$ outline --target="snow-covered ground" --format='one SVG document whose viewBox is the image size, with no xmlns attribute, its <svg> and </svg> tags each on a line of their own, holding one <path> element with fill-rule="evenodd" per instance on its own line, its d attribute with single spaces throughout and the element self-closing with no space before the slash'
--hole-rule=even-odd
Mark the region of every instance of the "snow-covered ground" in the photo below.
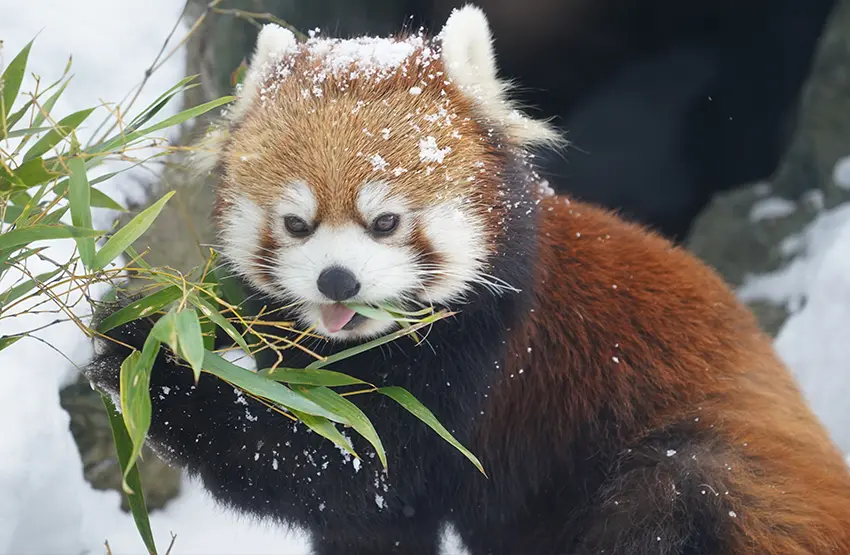
<svg viewBox="0 0 850 555">
<path fill-rule="evenodd" d="M 75 377 L 75 364 L 83 364 L 91 355 L 90 343 L 72 324 L 48 327 L 40 336 L 58 350 L 53 350 L 34 340 L 23 340 L 0 353 L 4 384 L 0 391 L 0 554 L 104 553 L 103 541 L 108 540 L 114 554 L 144 552 L 131 518 L 119 510 L 119 493 L 94 491 L 83 479 L 81 462 L 68 427 L 68 417 L 59 404 L 58 390 Z M 105 101 L 120 101 L 140 80 L 183 8 L 180 0 L 119 1 L 115 0 L 31 0 L 0 0 L 0 37 L 5 43 L 3 56 L 6 61 L 42 29 L 32 51 L 30 67 L 50 82 L 59 77 L 69 54 L 73 54 L 75 79 L 53 111 L 62 115 Z M 850 340 L 850 205 L 829 212 L 787 246 L 799 255 L 794 264 L 777 274 L 753 278 L 741 291 L 748 298 L 768 298 L 788 303 L 794 313 L 776 340 L 779 352 L 795 371 L 814 406 L 845 450 L 850 451 L 850 431 L 841 423 L 850 416 L 845 400 L 850 392 Z M 189 484 L 179 498 L 151 517 L 158 545 L 167 546 L 172 532 L 178 535 L 176 550 L 180 554 L 271 553 L 296 555 L 308 552 L 304 537 L 220 511 L 197 484 Z M 179 55 L 154 74 L 137 105 L 142 107 L 184 75 L 184 57 Z M 141 195 L 137 180 L 125 174 L 106 190 L 120 201 Z M 0 336 L 51 321 L 47 315 L 33 319 L 0 321 Z M 52 243 L 51 257 L 58 260 L 69 257 L 74 245 L 67 240 Z M 763 207 L 757 218 L 774 217 L 792 208 L 786 203 L 776 202 Z M 850 158 L 835 170 L 837 179 L 850 184 Z M 103 225 L 109 225 L 110 214 L 95 214 Z M 455 545 L 445 550 L 455 554 L 461 550 Z"/>
</svg>

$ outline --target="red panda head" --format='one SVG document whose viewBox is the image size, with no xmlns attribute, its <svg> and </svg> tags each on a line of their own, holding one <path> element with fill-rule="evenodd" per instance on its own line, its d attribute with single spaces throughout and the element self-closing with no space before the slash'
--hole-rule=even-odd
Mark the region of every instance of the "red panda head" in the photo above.
<svg viewBox="0 0 850 555">
<path fill-rule="evenodd" d="M 499 290 L 511 286 L 492 279 L 487 273 L 511 209 L 505 175 L 505 161 L 533 144 L 558 142 L 550 128 L 517 112 L 505 96 L 506 85 L 497 79 L 488 23 L 480 9 L 469 7 L 453 12 L 439 36 L 432 40 L 418 34 L 389 39 L 365 38 L 346 40 L 315 38 L 299 44 L 288 30 L 271 24 L 263 28 L 240 96 L 229 115 L 229 130 L 219 133 L 215 159 L 222 175 L 216 209 L 223 253 L 242 277 L 270 296 L 297 305 L 302 321 L 332 339 L 360 339 L 386 331 L 393 323 L 356 317 L 343 303 L 414 305 L 446 304 L 463 299 L 476 284 Z"/>
</svg>

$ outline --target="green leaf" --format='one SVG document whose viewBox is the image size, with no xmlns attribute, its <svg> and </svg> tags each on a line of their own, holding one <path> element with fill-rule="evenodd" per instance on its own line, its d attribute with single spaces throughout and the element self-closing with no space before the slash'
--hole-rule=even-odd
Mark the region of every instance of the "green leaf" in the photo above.
<svg viewBox="0 0 850 555">
<path fill-rule="evenodd" d="M 374 320 L 381 321 L 388 321 L 409 322 L 414 323 L 419 321 L 419 319 L 394 314 L 382 308 L 378 308 L 359 304 L 350 304 L 346 303 L 346 306 L 357 313 Z"/>
<path fill-rule="evenodd" d="M 190 302 L 196 306 L 201 312 L 206 317 L 224 330 L 226 334 L 237 343 L 237 345 L 247 353 L 251 352 L 250 348 L 243 337 L 228 320 L 222 316 L 215 306 L 201 297 L 195 294 L 191 294 L 188 298 Z"/>
<path fill-rule="evenodd" d="M 232 305 L 236 307 L 240 306 L 245 300 L 245 295 L 237 277 L 227 270 L 226 266 L 222 265 L 214 269 L 213 273 L 222 293 L 223 299 Z"/>
<path fill-rule="evenodd" d="M 28 135 L 33 135 L 49 131 L 53 128 L 51 127 L 31 127 L 27 128 L 18 129 L 14 131 L 10 131 L 4 138 L 10 139 Z"/>
<path fill-rule="evenodd" d="M 0 351 L 10 346 L 18 341 L 24 337 L 23 335 L 13 335 L 11 336 L 0 336 Z"/>
<path fill-rule="evenodd" d="M 129 222 L 112 236 L 95 255 L 92 268 L 98 270 L 103 269 L 144 233 L 158 216 L 165 204 L 173 195 L 175 191 L 170 191 L 155 203 L 137 215 Z"/>
<path fill-rule="evenodd" d="M 69 190 L 69 200 L 72 222 L 74 226 L 82 228 L 92 228 L 91 203 L 91 192 L 86 173 L 85 161 L 81 158 L 77 157 L 69 160 L 68 165 L 71 172 Z M 82 262 L 87 269 L 91 269 L 94 262 L 95 252 L 95 243 L 93 237 L 78 237 L 76 241 Z"/>
<path fill-rule="evenodd" d="M 65 269 L 63 266 L 52 271 L 40 274 L 17 285 L 8 289 L 0 295 L 0 308 L 13 302 L 27 294 L 40 283 L 42 284 L 47 282 Z"/>
<path fill-rule="evenodd" d="M 122 212 L 126 212 L 126 209 L 120 204 L 98 189 L 90 188 L 91 199 L 91 206 L 94 207 L 103 208 Z"/>
<path fill-rule="evenodd" d="M 399 387 L 383 387 L 376 390 L 380 393 L 392 399 L 404 408 L 439 434 L 445 440 L 458 450 L 475 465 L 478 470 L 486 476 L 486 474 L 479 460 L 467 449 L 456 440 L 452 435 L 437 419 L 429 409 L 428 409 L 410 393 L 404 389 Z"/>
<path fill-rule="evenodd" d="M 387 469 L 387 460 L 385 450 L 379 437 L 368 417 L 354 404 L 335 392 L 325 387 L 309 387 L 299 386 L 295 390 L 300 392 L 307 398 L 326 409 L 345 418 L 353 428 L 373 446 L 384 468 Z"/>
<path fill-rule="evenodd" d="M 150 555 L 156 555 L 157 551 L 150 524 L 142 488 L 139 470 L 135 463 L 130 464 L 133 445 L 123 421 L 122 416 L 117 410 L 110 397 L 101 393 L 101 398 L 107 413 L 119 463 L 123 472 L 126 477 L 125 481 L 128 487 L 133 493 L 127 494 L 128 503 L 137 528 Z"/>
<path fill-rule="evenodd" d="M 123 307 L 102 320 L 96 330 L 101 333 L 105 333 L 114 328 L 132 321 L 148 316 L 152 314 L 182 297 L 183 292 L 179 287 L 173 286 L 169 286 L 164 288 L 141 299 Z"/>
<path fill-rule="evenodd" d="M 236 97 L 229 96 L 220 98 L 181 112 L 163 120 L 149 127 L 127 134 L 123 134 L 108 140 L 92 148 L 91 151 L 98 152 L 111 151 L 120 146 L 125 146 L 139 138 L 147 136 L 154 132 L 180 124 L 186 121 L 232 101 Z"/>
<path fill-rule="evenodd" d="M 90 202 L 92 207 L 104 208 L 124 212 L 128 211 L 123 206 L 101 191 L 94 188 L 94 184 L 104 181 L 102 178 L 96 178 L 89 181 L 90 195 L 91 195 Z M 52 189 L 55 194 L 60 196 L 66 194 L 69 188 L 70 179 L 63 179 Z M 122 172 L 111 172 L 108 177 L 112 177 Z"/>
<path fill-rule="evenodd" d="M 50 113 L 53 107 L 58 99 L 64 91 L 71 80 L 67 79 L 60 87 L 57 91 L 48 98 L 37 112 L 33 121 L 33 126 L 36 127 L 40 126 L 45 120 Z"/>
<path fill-rule="evenodd" d="M 272 380 L 292 384 L 308 385 L 332 387 L 337 387 L 355 385 L 372 385 L 363 381 L 338 372 L 326 370 L 280 368 L 261 371 L 260 375 Z"/>
<path fill-rule="evenodd" d="M 7 132 L 19 121 L 20 121 L 30 108 L 32 107 L 33 102 L 30 98 L 24 105 L 21 109 L 11 115 L 7 115 L 5 122 L 6 126 L 5 130 L 0 127 L 0 137 L 6 138 L 1 134 L 5 131 Z M 2 123 L 2 118 L 0 118 L 0 123 Z"/>
<path fill-rule="evenodd" d="M 2 92 L 2 97 L 0 97 L 0 115 L 2 115 L 4 121 L 11 110 L 18 93 L 25 74 L 28 57 L 33 41 L 30 41 L 15 57 L 9 64 L 0 79 L 3 83 Z"/>
<path fill-rule="evenodd" d="M 127 495 L 135 493 L 126 482 L 127 475 L 139 457 L 151 420 L 151 403 L 149 391 L 150 373 L 161 344 L 150 334 L 144 344 L 142 352 L 134 351 L 125 359 L 121 366 L 120 373 L 120 396 L 121 412 L 132 446 L 127 463 L 124 469 L 122 488 Z"/>
<path fill-rule="evenodd" d="M 70 208 L 70 206 L 66 204 L 49 213 L 48 215 L 43 218 L 42 222 L 45 224 L 49 224 L 53 225 L 57 224 L 64 215 Z"/>
<path fill-rule="evenodd" d="M 201 326 L 196 311 L 190 307 L 181 311 L 177 314 L 176 321 L 178 344 L 178 352 L 181 357 L 189 363 L 192 368 L 195 378 L 196 384 L 201 374 L 205 350 Z"/>
<path fill-rule="evenodd" d="M 4 208 L 6 209 L 3 213 L 3 224 L 9 224 L 13 223 L 20 217 L 24 210 L 24 209 L 19 206 L 16 206 L 12 204 L 6 204 Z"/>
<path fill-rule="evenodd" d="M 204 371 L 214 375 L 256 396 L 273 402 L 293 411 L 297 411 L 323 417 L 333 421 L 348 424 L 345 419 L 321 407 L 314 402 L 281 384 L 258 375 L 248 370 L 235 365 L 216 354 L 209 351 L 205 351 L 203 366 Z"/>
<path fill-rule="evenodd" d="M 328 419 L 313 415 L 296 411 L 292 411 L 294 415 L 312 430 L 337 445 L 356 458 L 359 458 L 353 447 L 350 443 Z"/>
<path fill-rule="evenodd" d="M 62 225 L 39 225 L 20 228 L 0 234 L 0 250 L 11 248 L 21 247 L 35 241 L 46 240 L 81 237 L 96 237 L 104 232 L 95 230 Z"/>
<path fill-rule="evenodd" d="M 21 261 L 36 255 L 38 253 L 46 249 L 48 247 L 38 247 L 40 248 L 28 249 L 22 250 L 13 257 L 0 263 L 0 271 L 4 271 L 13 265 Z"/>
<path fill-rule="evenodd" d="M 26 153 L 23 158 L 25 162 L 41 156 L 47 152 L 76 129 L 94 111 L 94 107 L 73 113 L 60 120 L 54 129 L 42 136 Z"/>
<path fill-rule="evenodd" d="M 195 80 L 198 76 L 195 75 L 191 76 L 187 76 L 161 95 L 132 120 L 123 133 L 129 133 L 134 131 L 149 121 L 160 111 L 178 94 L 195 87 L 198 84 L 189 85 L 191 81 Z"/>
<path fill-rule="evenodd" d="M 323 359 L 317 360 L 307 366 L 308 369 L 317 369 L 322 368 L 328 365 L 350 357 L 398 339 L 404 336 L 409 335 L 422 328 L 432 324 L 439 320 L 454 314 L 446 311 L 440 311 L 409 326 L 386 335 L 348 349 L 341 351 Z"/>
<path fill-rule="evenodd" d="M 35 186 L 50 181 L 60 174 L 47 170 L 41 158 L 36 158 L 22 164 L 12 172 L 25 186 L 30 187 Z"/>
</svg>

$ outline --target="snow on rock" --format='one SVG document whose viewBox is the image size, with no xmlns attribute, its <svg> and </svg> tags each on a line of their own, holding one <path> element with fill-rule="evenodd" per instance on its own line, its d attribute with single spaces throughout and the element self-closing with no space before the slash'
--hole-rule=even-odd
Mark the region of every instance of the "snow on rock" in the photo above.
<svg viewBox="0 0 850 555">
<path fill-rule="evenodd" d="M 835 165 L 833 173 L 833 180 L 836 185 L 841 188 L 850 190 L 850 156 L 840 159 Z"/>
<path fill-rule="evenodd" d="M 813 410 L 829 429 L 833 438 L 845 452 L 850 453 L 850 429 L 846 424 L 850 419 L 850 412 L 846 400 L 850 394 L 850 342 L 847 337 L 850 326 L 850 202 L 825 212 L 798 236 L 787 239 L 783 247 L 787 254 L 795 254 L 796 258 L 784 268 L 771 274 L 750 277 L 739 291 L 740 298 L 748 301 L 764 300 L 787 305 L 792 314 L 778 334 L 775 345 L 780 356 L 791 368 Z"/>
<path fill-rule="evenodd" d="M 771 197 L 757 201 L 752 207 L 750 213 L 750 221 L 754 223 L 764 220 L 769 220 L 781 218 L 792 214 L 796 209 L 796 204 L 789 200 L 776 197 Z"/>
</svg>

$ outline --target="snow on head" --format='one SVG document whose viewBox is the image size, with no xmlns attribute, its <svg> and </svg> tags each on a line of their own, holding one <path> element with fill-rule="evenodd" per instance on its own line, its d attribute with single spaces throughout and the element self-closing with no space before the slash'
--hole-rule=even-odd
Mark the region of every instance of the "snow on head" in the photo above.
<svg viewBox="0 0 850 555">
<path fill-rule="evenodd" d="M 323 69 L 338 76 L 344 72 L 362 73 L 367 76 L 376 74 L 393 72 L 403 65 L 416 51 L 424 46 L 424 38 L 420 33 L 403 40 L 390 38 L 364 37 L 348 40 L 329 38 L 319 39 L 315 35 L 306 42 L 305 46 L 313 60 L 321 62 Z"/>
</svg>

